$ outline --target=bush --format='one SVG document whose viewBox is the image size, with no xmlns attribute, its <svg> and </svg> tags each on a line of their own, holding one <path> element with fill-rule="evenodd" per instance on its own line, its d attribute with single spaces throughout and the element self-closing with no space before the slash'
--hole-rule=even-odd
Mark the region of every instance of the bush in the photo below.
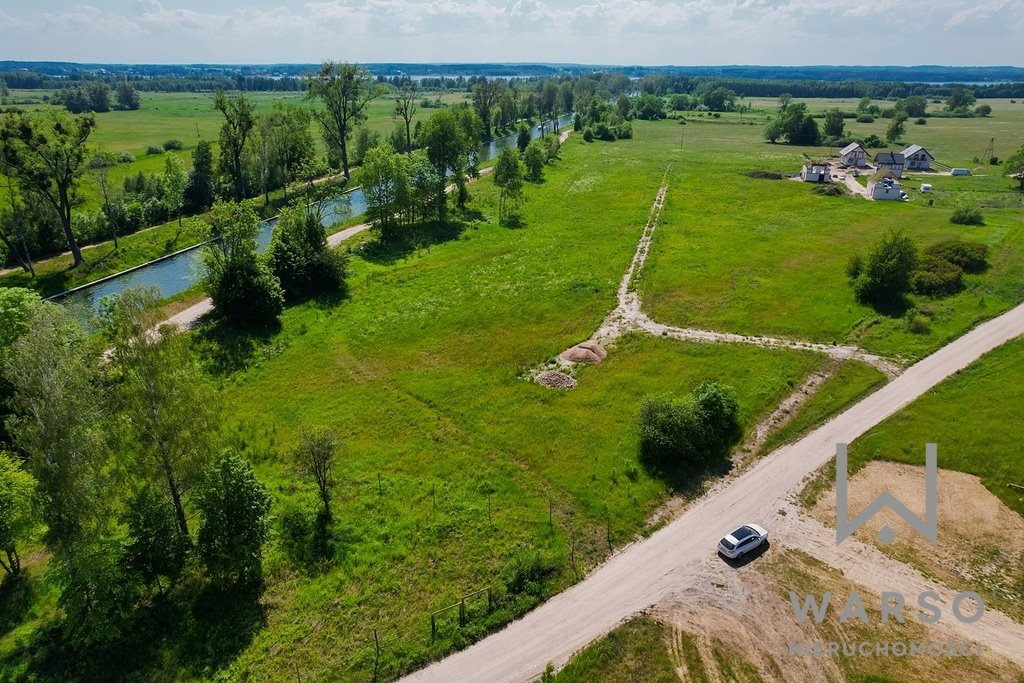
<svg viewBox="0 0 1024 683">
<path fill-rule="evenodd" d="M 913 291 L 919 294 L 931 296 L 940 296 L 954 294 L 962 289 L 962 268 L 942 258 L 928 255 L 922 259 L 918 270 L 914 272 L 912 280 Z"/>
<path fill-rule="evenodd" d="M 950 222 L 955 224 L 964 225 L 984 225 L 984 220 L 983 215 L 980 208 L 972 204 L 962 203 L 955 207 L 950 217 Z"/>
<path fill-rule="evenodd" d="M 236 324 L 247 326 L 261 326 L 274 323 L 283 310 L 284 294 L 280 283 L 264 262 L 254 255 L 253 257 L 228 260 L 216 281 L 210 283 L 209 292 L 216 310 Z"/>
<path fill-rule="evenodd" d="M 914 124 L 917 125 L 926 125 L 927 123 L 927 119 L 923 117 L 919 117 L 914 120 Z"/>
<path fill-rule="evenodd" d="M 873 123 L 875 119 L 872 115 L 868 114 L 862 114 L 855 119 L 859 123 L 864 123 L 868 124 Z"/>
<path fill-rule="evenodd" d="M 911 278 L 918 265 L 918 255 L 916 247 L 907 235 L 897 231 L 889 231 L 882 236 L 857 278 L 852 283 L 857 299 L 863 303 L 875 304 L 893 302 L 898 300 L 911 290 Z"/>
<path fill-rule="evenodd" d="M 642 403 L 638 423 L 641 462 L 652 470 L 696 472 L 704 468 L 716 459 L 723 457 L 739 435 L 738 406 L 729 389 L 712 382 L 701 384 L 689 397 L 676 398 L 666 394 L 648 397 Z"/>
<path fill-rule="evenodd" d="M 292 301 L 323 293 L 336 294 L 343 290 L 347 272 L 347 261 L 343 253 L 329 249 L 323 227 L 317 215 L 304 207 L 289 207 L 283 211 L 274 230 L 272 242 L 268 254 L 269 267 L 279 280 L 286 297 Z"/>
<path fill-rule="evenodd" d="M 530 142 L 523 154 L 523 159 L 526 170 L 526 178 L 531 181 L 535 182 L 539 182 L 543 180 L 543 168 L 547 158 L 546 152 L 542 146 L 538 141 L 535 140 Z"/>
<path fill-rule="evenodd" d="M 993 156 L 989 158 L 989 165 L 997 165 L 1001 162 L 997 156 Z"/>
<path fill-rule="evenodd" d="M 171 150 L 179 151 L 184 149 L 184 145 L 183 142 L 177 139 L 172 139 L 167 141 L 163 145 L 163 149 L 167 151 L 173 151 Z"/>
<path fill-rule="evenodd" d="M 864 265 L 863 258 L 860 254 L 852 254 L 847 263 L 846 271 L 847 277 L 854 281 L 862 273 Z"/>
<path fill-rule="evenodd" d="M 118 152 L 115 156 L 117 163 L 122 164 L 128 164 L 133 163 L 135 159 L 134 155 L 129 152 L 124 151 Z"/>
<path fill-rule="evenodd" d="M 930 245 L 925 251 L 925 255 L 942 259 L 961 268 L 965 272 L 978 274 L 987 268 L 988 245 L 981 243 L 953 239 Z"/>
<path fill-rule="evenodd" d="M 907 312 L 906 319 L 906 330 L 913 334 L 926 334 L 930 332 L 930 319 L 926 316 L 912 310 Z"/>
<path fill-rule="evenodd" d="M 615 127 L 614 132 L 616 139 L 632 139 L 633 135 L 632 125 L 627 122 L 625 122 Z"/>
<path fill-rule="evenodd" d="M 827 183 L 829 184 L 818 184 L 813 189 L 813 193 L 824 196 L 846 196 L 846 192 L 843 186 L 836 184 Z"/>
<path fill-rule="evenodd" d="M 880 138 L 875 134 L 871 134 L 866 137 L 863 142 L 863 146 L 866 148 L 881 148 L 886 146 L 885 141 Z"/>
<path fill-rule="evenodd" d="M 585 142 L 589 143 L 594 141 L 594 133 L 591 127 L 586 127 L 583 132 L 583 138 Z"/>
<path fill-rule="evenodd" d="M 163 154 L 165 150 L 162 146 L 156 145 L 152 145 L 147 147 L 146 154 L 149 155 L 156 155 Z"/>
<path fill-rule="evenodd" d="M 91 158 L 87 164 L 87 169 L 94 170 L 112 167 L 114 161 L 109 156 L 103 155 L 98 155 Z"/>
</svg>

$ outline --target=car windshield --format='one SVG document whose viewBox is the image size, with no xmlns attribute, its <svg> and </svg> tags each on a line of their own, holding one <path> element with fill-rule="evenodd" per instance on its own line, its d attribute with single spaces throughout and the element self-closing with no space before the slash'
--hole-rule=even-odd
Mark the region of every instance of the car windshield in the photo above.
<svg viewBox="0 0 1024 683">
<path fill-rule="evenodd" d="M 722 538 L 721 543 L 726 549 L 731 550 L 735 548 L 735 545 L 727 538 Z"/>
<path fill-rule="evenodd" d="M 749 527 L 744 526 L 738 529 L 730 534 L 738 541 L 742 541 L 748 537 L 756 535 L 755 531 Z"/>
</svg>

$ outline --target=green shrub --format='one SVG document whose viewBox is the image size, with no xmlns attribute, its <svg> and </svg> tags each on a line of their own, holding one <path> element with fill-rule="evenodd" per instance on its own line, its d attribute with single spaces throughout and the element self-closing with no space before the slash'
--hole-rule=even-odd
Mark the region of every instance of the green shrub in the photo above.
<svg viewBox="0 0 1024 683">
<path fill-rule="evenodd" d="M 275 323 L 283 309 L 284 295 L 280 282 L 262 260 L 254 255 L 250 258 L 240 258 L 228 260 L 218 278 L 210 284 L 209 293 L 216 310 L 236 324 L 244 326 L 260 326 Z"/>
<path fill-rule="evenodd" d="M 712 381 L 701 385 L 689 396 L 678 398 L 665 394 L 646 397 L 642 402 L 638 422 L 641 463 L 652 470 L 696 472 L 704 468 L 716 459 L 723 457 L 739 435 L 738 406 L 730 390 Z"/>
<path fill-rule="evenodd" d="M 913 292 L 930 296 L 940 296 L 954 294 L 962 289 L 962 268 L 942 258 L 930 255 L 922 258 L 918 269 L 914 273 L 912 279 Z"/>
<path fill-rule="evenodd" d="M 872 115 L 868 114 L 862 114 L 855 119 L 859 123 L 867 123 L 865 124 L 873 123 L 875 119 Z"/>
<path fill-rule="evenodd" d="M 846 196 L 846 192 L 843 186 L 836 184 L 826 183 L 828 184 L 819 184 L 814 187 L 812 191 L 816 194 L 824 196 Z"/>
<path fill-rule="evenodd" d="M 347 261 L 343 253 L 328 248 L 324 230 L 317 215 L 304 207 L 290 207 L 283 210 L 274 229 L 272 241 L 267 257 L 270 268 L 279 281 L 288 300 L 297 300 L 320 294 L 336 294 L 343 291 L 347 272 Z"/>
<path fill-rule="evenodd" d="M 543 180 L 543 168 L 547 158 L 547 154 L 539 141 L 535 140 L 530 142 L 523 154 L 523 159 L 526 170 L 526 178 L 531 181 L 535 182 L 539 182 Z"/>
<path fill-rule="evenodd" d="M 859 254 L 852 254 L 847 263 L 846 271 L 847 277 L 854 281 L 861 273 L 863 271 L 864 263 L 863 257 Z"/>
<path fill-rule="evenodd" d="M 115 156 L 117 163 L 122 164 L 129 164 L 135 162 L 135 157 L 129 152 L 124 151 L 122 152 L 118 152 Z"/>
<path fill-rule="evenodd" d="M 862 271 L 852 284 L 857 299 L 863 303 L 876 304 L 897 301 L 910 291 L 912 274 L 917 268 L 919 258 L 916 247 L 907 235 L 898 231 L 888 231 L 881 237 L 874 250 L 870 255 Z"/>
<path fill-rule="evenodd" d="M 146 154 L 149 155 L 156 155 L 163 154 L 165 150 L 162 146 L 156 145 L 152 145 L 147 147 Z"/>
<path fill-rule="evenodd" d="M 905 317 L 907 331 L 913 334 L 926 334 L 930 332 L 930 319 L 926 316 L 920 314 L 913 310 L 910 310 Z"/>
<path fill-rule="evenodd" d="M 987 267 L 988 245 L 981 243 L 954 239 L 940 242 L 932 245 L 925 249 L 925 255 L 942 259 L 961 268 L 966 273 L 978 273 L 984 271 Z"/>
<path fill-rule="evenodd" d="M 591 127 L 586 127 L 583 132 L 583 137 L 584 141 L 589 143 L 594 141 L 594 133 Z"/>
<path fill-rule="evenodd" d="M 185 149 L 183 142 L 177 139 L 172 139 L 167 141 L 163 145 L 163 149 L 169 151 L 175 150 L 176 151 Z"/>
<path fill-rule="evenodd" d="M 950 222 L 961 225 L 984 225 L 984 218 L 980 209 L 975 205 L 967 203 L 960 203 L 954 209 L 950 217 Z"/>
<path fill-rule="evenodd" d="M 917 125 L 926 125 L 927 123 L 927 119 L 923 117 L 919 117 L 914 120 L 914 124 Z"/>
</svg>

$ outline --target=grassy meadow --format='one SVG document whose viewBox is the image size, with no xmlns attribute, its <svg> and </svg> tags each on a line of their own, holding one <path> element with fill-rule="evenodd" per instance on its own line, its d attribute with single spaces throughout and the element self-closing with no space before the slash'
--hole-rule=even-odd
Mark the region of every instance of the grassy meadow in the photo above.
<svg viewBox="0 0 1024 683">
<path fill-rule="evenodd" d="M 337 306 L 309 303 L 286 311 L 278 334 L 223 343 L 214 335 L 197 332 L 195 343 L 221 390 L 227 431 L 275 493 L 274 515 L 294 505 L 312 506 L 312 488 L 286 459 L 302 426 L 332 427 L 345 438 L 335 510 L 340 540 L 335 562 L 322 570 L 298 570 L 276 544 L 267 550 L 267 590 L 258 606 L 218 613 L 196 596 L 187 614 L 163 613 L 140 627 L 136 638 L 116 646 L 117 656 L 102 659 L 149 678 L 290 680 L 299 673 L 344 680 L 369 678 L 374 669 L 373 631 L 384 641 L 380 673 L 388 677 L 467 643 L 579 578 L 614 546 L 634 538 L 671 489 L 637 464 L 634 425 L 639 400 L 650 392 L 686 392 L 705 379 L 717 379 L 735 388 L 744 425 L 751 426 L 825 360 L 820 355 L 742 346 L 701 346 L 648 338 L 626 338 L 603 364 L 581 371 L 578 389 L 559 393 L 525 381 L 522 373 L 590 334 L 609 310 L 668 162 L 679 154 L 668 142 L 674 127 L 639 125 L 637 140 L 587 145 L 575 135 L 541 185 L 528 185 L 522 227 L 511 229 L 496 225 L 496 191 L 489 177 L 470 187 L 475 200 L 459 225 L 420 230 L 415 246 L 382 249 L 372 241 L 353 253 L 349 298 Z M 55 677 L 87 678 L 98 673 L 79 657 L 82 670 L 70 670 L 66 652 L 41 638 L 55 611 L 51 593 L 41 589 L 29 623 L 0 633 L 0 668 Z M 491 586 L 496 609 L 489 614 L 476 602 L 466 628 L 456 629 L 453 612 L 441 617 L 435 641 L 430 640 L 430 614 L 473 590 Z"/>
<path fill-rule="evenodd" d="M 826 197 L 813 194 L 807 183 L 753 179 L 745 174 L 757 170 L 780 171 L 786 175 L 798 172 L 804 155 L 817 157 L 828 153 L 826 149 L 767 144 L 761 137 L 761 125 L 742 125 L 733 114 L 731 119 L 690 121 L 685 127 L 683 150 L 646 269 L 638 285 L 649 315 L 660 322 L 747 334 L 770 334 L 827 343 L 852 343 L 884 355 L 911 360 L 924 356 L 980 321 L 1002 312 L 1024 299 L 1024 214 L 1013 208 L 990 208 L 994 201 L 982 203 L 986 225 L 966 227 L 948 222 L 954 200 L 980 193 L 1001 197 L 1007 205 L 1020 201 L 1009 180 L 1000 176 L 938 177 L 934 180 L 939 197 L 931 207 L 920 193 L 911 191 L 912 202 L 869 202 L 857 197 Z M 846 263 L 855 252 L 866 256 L 879 235 L 888 228 L 904 229 L 922 248 L 943 239 L 962 238 L 990 245 L 990 268 L 981 275 L 966 275 L 964 291 L 942 299 L 911 296 L 909 317 L 904 310 L 880 314 L 856 301 L 847 282 Z M 978 121 L 996 123 L 1005 113 L 998 109 L 991 119 L 932 119 L 928 124 L 976 126 Z M 941 160 L 945 150 L 938 142 L 930 148 Z M 909 318 L 925 322 L 921 325 L 908 325 Z"/>
</svg>

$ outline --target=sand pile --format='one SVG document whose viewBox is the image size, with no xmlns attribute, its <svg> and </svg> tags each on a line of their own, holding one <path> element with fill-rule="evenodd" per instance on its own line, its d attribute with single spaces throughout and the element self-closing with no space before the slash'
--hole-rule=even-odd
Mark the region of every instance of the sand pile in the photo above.
<svg viewBox="0 0 1024 683">
<path fill-rule="evenodd" d="M 561 354 L 562 359 L 569 362 L 597 363 L 606 358 L 607 354 L 604 348 L 598 343 L 594 341 L 586 341 L 572 347 Z"/>
<path fill-rule="evenodd" d="M 577 383 L 575 379 L 564 373 L 556 371 L 546 371 L 537 374 L 534 378 L 537 383 L 550 388 L 571 389 L 575 387 Z"/>
</svg>

